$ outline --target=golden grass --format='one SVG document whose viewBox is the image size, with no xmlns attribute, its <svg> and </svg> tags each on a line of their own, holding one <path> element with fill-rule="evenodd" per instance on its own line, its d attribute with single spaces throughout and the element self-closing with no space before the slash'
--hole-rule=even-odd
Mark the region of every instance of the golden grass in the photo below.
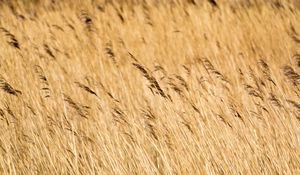
<svg viewBox="0 0 300 175">
<path fill-rule="evenodd" d="M 291 1 L 217 1 L 216 5 L 211 1 L 166 1 L 158 3 L 154 1 L 139 2 L 129 1 L 112 2 L 66 1 L 12 2 L 2 2 L 0 6 L 0 143 L 0 174 L 217 174 L 300 174 L 300 25 L 300 11 Z"/>
</svg>

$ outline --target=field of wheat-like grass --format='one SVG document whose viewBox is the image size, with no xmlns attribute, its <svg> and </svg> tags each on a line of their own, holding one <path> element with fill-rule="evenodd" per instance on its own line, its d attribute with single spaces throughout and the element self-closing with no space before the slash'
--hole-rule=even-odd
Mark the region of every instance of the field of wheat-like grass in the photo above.
<svg viewBox="0 0 300 175">
<path fill-rule="evenodd" d="M 1 0 L 0 8 L 0 174 L 171 174 L 300 174 L 300 9 L 295 2 L 284 0 L 238 0 L 232 1 L 194 0 L 98 1 L 65 0 L 61 1 L 31 1 L 27 0 L 15 1 Z"/>
</svg>

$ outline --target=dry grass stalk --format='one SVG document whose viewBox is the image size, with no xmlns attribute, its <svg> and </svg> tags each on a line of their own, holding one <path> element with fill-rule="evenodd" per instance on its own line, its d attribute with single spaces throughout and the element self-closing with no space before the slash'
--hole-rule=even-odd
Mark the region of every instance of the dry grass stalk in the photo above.
<svg viewBox="0 0 300 175">
<path fill-rule="evenodd" d="M 64 95 L 64 101 L 66 101 L 79 115 L 80 116 L 84 118 L 89 118 L 87 117 L 88 115 L 88 110 L 90 107 L 82 105 L 78 103 L 77 103 L 72 99 L 68 96 L 64 94 L 63 97 Z"/>
<path fill-rule="evenodd" d="M 148 174 L 300 174 L 299 163 L 300 132 L 299 75 L 300 66 L 299 45 L 299 9 L 288 0 L 237 0 L 233 1 L 219 0 L 163 0 L 159 1 L 139 0 L 71 1 L 32 1 L 21 2 L 0 0 L 0 112 L 0 174 Z"/>
<path fill-rule="evenodd" d="M 20 49 L 20 46 L 18 41 L 15 36 L 6 29 L 2 27 L 0 27 L 0 29 L 4 34 L 7 38 L 7 43 L 13 47 L 17 49 Z"/>
<path fill-rule="evenodd" d="M 98 96 L 95 91 L 92 90 L 87 86 L 79 82 L 75 82 L 76 85 L 87 92 L 98 97 Z"/>
<path fill-rule="evenodd" d="M 48 81 L 43 70 L 39 65 L 35 65 L 34 68 L 35 72 L 38 76 L 40 81 L 41 86 L 42 84 L 41 88 L 42 96 L 45 98 L 47 98 L 51 96 L 51 90 L 50 90 Z"/>
<path fill-rule="evenodd" d="M 292 84 L 296 86 L 300 84 L 300 75 L 296 72 L 295 71 L 292 67 L 288 66 L 285 66 L 283 69 L 284 74 Z"/>
<path fill-rule="evenodd" d="M 5 92 L 12 95 L 17 96 L 21 95 L 22 93 L 21 91 L 14 88 L 7 82 L 6 81 L 4 78 L 0 78 L 0 88 Z"/>
<path fill-rule="evenodd" d="M 276 84 L 271 77 L 271 74 L 270 69 L 267 63 L 262 59 L 261 58 L 258 62 L 259 67 L 263 74 L 265 78 L 266 79 L 271 82 L 274 84 L 272 85 L 276 85 Z"/>
<path fill-rule="evenodd" d="M 148 73 L 148 71 L 141 65 L 137 63 L 132 63 L 134 67 L 135 66 L 138 69 L 149 82 L 148 88 L 150 89 L 153 94 L 158 94 L 163 97 L 167 99 L 168 97 L 161 88 L 160 86 L 154 77 Z"/>
</svg>

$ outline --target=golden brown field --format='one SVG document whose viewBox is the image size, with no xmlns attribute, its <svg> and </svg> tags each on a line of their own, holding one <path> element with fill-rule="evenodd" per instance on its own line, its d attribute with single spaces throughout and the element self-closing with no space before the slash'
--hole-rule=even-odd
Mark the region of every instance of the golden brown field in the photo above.
<svg viewBox="0 0 300 175">
<path fill-rule="evenodd" d="M 15 1 L 1 0 L 0 5 L 0 169 L 0 174 L 195 174 L 300 174 L 300 12 L 296 2 L 285 0 L 237 0 L 233 1 L 218 0 L 216 5 L 212 0 L 116 1 L 47 1 Z"/>
</svg>

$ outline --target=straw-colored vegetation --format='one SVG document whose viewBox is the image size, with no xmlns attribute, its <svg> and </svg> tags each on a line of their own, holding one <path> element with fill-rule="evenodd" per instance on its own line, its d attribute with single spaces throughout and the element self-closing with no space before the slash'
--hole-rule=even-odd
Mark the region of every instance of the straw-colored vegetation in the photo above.
<svg viewBox="0 0 300 175">
<path fill-rule="evenodd" d="M 203 0 L 177 1 L 108 1 L 104 2 L 92 1 L 26 1 L 0 1 L 0 174 L 203 174 L 300 174 L 300 14 L 295 2 L 275 0 L 263 1 L 224 1 Z"/>
</svg>

